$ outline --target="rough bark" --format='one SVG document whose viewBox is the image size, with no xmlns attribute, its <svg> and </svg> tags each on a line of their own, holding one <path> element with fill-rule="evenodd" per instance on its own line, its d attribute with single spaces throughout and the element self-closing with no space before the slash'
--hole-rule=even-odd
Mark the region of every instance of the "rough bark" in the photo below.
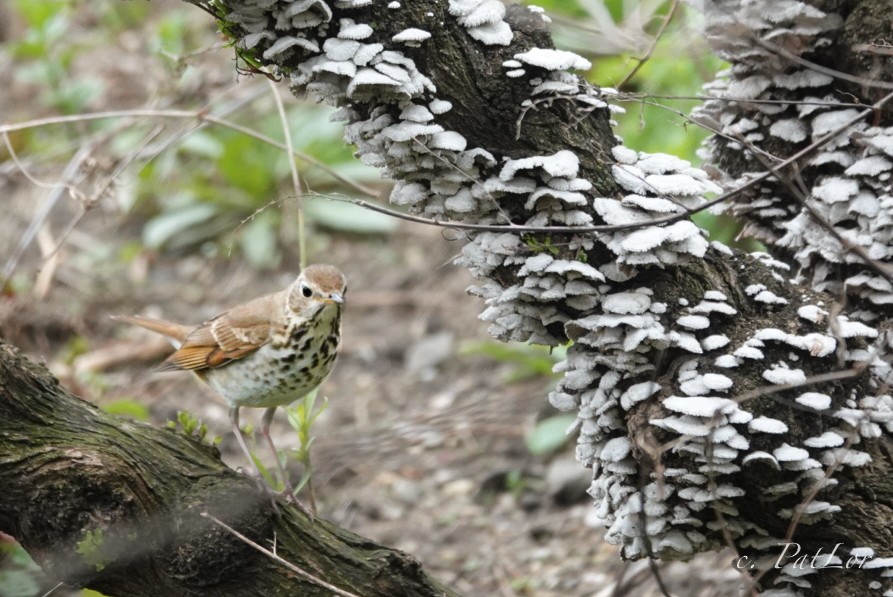
<svg viewBox="0 0 893 597">
<path fill-rule="evenodd" d="M 205 511 L 267 549 L 275 542 L 277 554 L 305 571 L 349 593 L 366 596 L 438 596 L 454 594 L 426 575 L 419 563 L 407 555 L 372 542 L 320 519 L 312 522 L 294 508 L 280 506 L 281 516 L 274 515 L 269 498 L 248 478 L 229 469 L 220 461 L 218 450 L 176 430 L 155 427 L 112 416 L 68 393 L 44 367 L 31 363 L 11 345 L 0 343 L 0 529 L 16 537 L 50 577 L 75 586 L 87 586 L 110 596 L 332 596 L 332 591 L 287 569 L 201 515 Z"/>
</svg>

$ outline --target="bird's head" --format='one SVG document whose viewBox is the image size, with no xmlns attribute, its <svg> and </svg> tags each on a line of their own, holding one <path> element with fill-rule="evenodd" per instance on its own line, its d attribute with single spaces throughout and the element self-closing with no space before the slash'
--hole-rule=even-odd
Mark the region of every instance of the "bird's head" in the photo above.
<svg viewBox="0 0 893 597">
<path fill-rule="evenodd" d="M 346 291 L 346 278 L 336 267 L 322 264 L 316 264 L 305 267 L 292 286 L 288 298 L 289 307 L 296 312 L 314 312 L 324 308 L 341 309 L 343 304 Z"/>
</svg>

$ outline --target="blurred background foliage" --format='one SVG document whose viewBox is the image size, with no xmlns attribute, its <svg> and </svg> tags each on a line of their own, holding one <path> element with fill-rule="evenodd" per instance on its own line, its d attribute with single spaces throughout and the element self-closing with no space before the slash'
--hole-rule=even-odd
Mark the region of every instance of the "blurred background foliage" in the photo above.
<svg viewBox="0 0 893 597">
<path fill-rule="evenodd" d="M 16 152 L 39 161 L 60 160 L 86 137 L 108 131 L 118 160 L 139 153 L 132 166 L 119 174 L 116 196 L 119 208 L 141 225 L 142 248 L 147 250 L 177 252 L 199 250 L 208 255 L 240 253 L 256 267 L 273 268 L 280 263 L 282 246 L 293 239 L 294 230 L 282 225 L 285 204 L 294 200 L 285 153 L 278 148 L 222 126 L 199 126 L 187 120 L 164 122 L 165 131 L 151 135 L 158 121 L 148 117 L 123 127 L 112 119 L 30 129 L 16 133 L 10 141 Z M 106 49 L 110 39 L 142 36 L 139 42 L 152 59 L 157 84 L 151 91 L 151 104 L 139 108 L 191 110 L 226 116 L 260 134 L 281 141 L 282 127 L 263 77 L 239 76 L 239 88 L 222 87 L 212 98 L 200 88 L 207 80 L 192 60 L 207 51 L 233 56 L 206 16 L 187 5 L 172 4 L 160 12 L 153 3 L 73 0 L 13 0 L 7 10 L 17 26 L 3 47 L 15 79 L 42 108 L 29 103 L 16 106 L 6 115 L 11 122 L 49 114 L 72 115 L 99 110 L 133 105 L 104 69 L 92 72 L 81 63 Z M 644 151 L 673 153 L 697 164 L 696 150 L 707 134 L 678 115 L 688 113 L 697 100 L 692 98 L 722 65 L 698 40 L 696 18 L 671 2 L 620 0 L 536 0 L 552 17 L 557 45 L 585 54 L 595 65 L 587 78 L 600 86 L 617 87 L 623 82 L 621 104 L 628 112 L 617 117 L 619 134 L 628 146 Z M 296 100 L 288 102 L 288 125 L 295 149 L 324 163 L 343 176 L 367 186 L 383 187 L 376 171 L 359 163 L 341 140 L 341 125 L 327 121 L 328 108 Z M 357 233 L 388 234 L 394 224 L 353 206 L 317 200 L 304 201 L 311 219 L 323 227 Z M 353 195 L 323 169 L 300 164 L 303 192 L 313 195 Z M 698 221 L 717 239 L 731 243 L 738 230 L 733 223 L 701 213 Z M 671 10 L 674 18 L 658 38 L 654 38 Z M 636 57 L 651 54 L 643 63 Z"/>
<path fill-rule="evenodd" d="M 81 196 L 81 218 L 99 205 L 112 224 L 134 232 L 115 252 L 100 250 L 92 258 L 107 268 L 124 267 L 138 258 L 198 252 L 208 257 L 240 256 L 258 269 L 276 268 L 296 243 L 295 198 L 286 155 L 281 149 L 242 132 L 202 120 L 201 114 L 212 114 L 281 142 L 283 128 L 265 78 L 238 74 L 233 53 L 206 14 L 178 1 L 126 2 L 118 0 L 13 0 L 0 4 L 0 83 L 5 86 L 3 117 L 6 124 L 110 110 L 142 110 L 142 114 L 31 127 L 9 133 L 0 145 L 0 174 L 26 169 L 34 179 L 51 178 L 85 145 L 102 146 L 110 163 L 93 165 L 113 181 L 114 193 L 92 180 L 96 196 Z M 584 54 L 595 65 L 586 77 L 599 86 L 619 88 L 626 115 L 617 115 L 618 133 L 628 146 L 643 151 L 672 153 L 698 164 L 696 152 L 707 133 L 682 118 L 698 102 L 694 97 L 723 65 L 707 50 L 699 35 L 697 17 L 675 2 L 647 0 L 535 0 L 552 17 L 557 46 Z M 329 232 L 386 236 L 396 228 L 392 219 L 323 197 L 356 197 L 358 192 L 338 177 L 363 185 L 373 195 L 386 196 L 388 186 L 373 169 L 363 166 L 341 139 L 341 125 L 328 122 L 329 109 L 294 99 L 282 92 L 293 147 L 326 167 L 297 160 L 312 240 Z M 0 597 L 32 597 L 53 588 L 40 585 L 34 564 L 14 542 L 0 533 Z M 516 364 L 512 381 L 540 376 L 546 389 L 556 356 L 538 348 L 487 343 L 468 348 L 477 357 Z M 527 438 L 531 454 L 546 454 L 562 447 L 572 416 L 545 416 Z M 739 231 L 734 221 L 700 213 L 697 220 L 715 238 L 730 244 Z M 2 284 L 4 293 L 20 292 L 34 283 L 25 274 L 15 276 L 17 257 L 3 258 Z M 143 88 L 131 89 L 119 84 L 128 52 L 142 55 L 136 67 L 144 70 Z M 147 416 L 135 401 L 126 400 L 109 407 L 137 419 Z M 92 181 L 80 172 L 69 182 L 82 186 Z M 176 109 L 180 116 L 162 114 Z"/>
</svg>

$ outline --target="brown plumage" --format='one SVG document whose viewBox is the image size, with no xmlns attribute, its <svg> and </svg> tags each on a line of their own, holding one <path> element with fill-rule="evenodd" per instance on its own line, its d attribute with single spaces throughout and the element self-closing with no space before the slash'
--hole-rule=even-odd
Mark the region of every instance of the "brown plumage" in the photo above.
<svg viewBox="0 0 893 597">
<path fill-rule="evenodd" d="M 177 348 L 157 369 L 161 371 L 189 370 L 194 372 L 230 403 L 230 416 L 241 447 L 253 465 L 253 461 L 239 429 L 239 407 L 246 406 L 267 408 L 262 423 L 262 431 L 275 455 L 276 451 L 269 434 L 269 427 L 276 407 L 288 404 L 308 394 L 322 382 L 331 370 L 340 340 L 340 319 L 346 285 L 344 275 L 334 267 L 326 265 L 311 265 L 304 269 L 293 284 L 279 292 L 263 296 L 232 308 L 196 327 L 141 317 L 121 316 L 116 319 L 165 335 Z"/>
</svg>

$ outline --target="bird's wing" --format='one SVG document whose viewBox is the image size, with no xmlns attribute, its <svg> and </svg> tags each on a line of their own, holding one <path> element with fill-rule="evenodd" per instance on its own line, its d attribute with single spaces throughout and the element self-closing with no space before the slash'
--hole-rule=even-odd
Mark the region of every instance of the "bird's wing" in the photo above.
<svg viewBox="0 0 893 597">
<path fill-rule="evenodd" d="M 281 309 L 282 293 L 276 293 L 258 298 L 218 315 L 197 328 L 188 335 L 180 348 L 168 357 L 157 369 L 161 371 L 180 370 L 189 370 L 198 371 L 222 366 L 251 354 L 269 341 L 274 317 Z"/>
</svg>

